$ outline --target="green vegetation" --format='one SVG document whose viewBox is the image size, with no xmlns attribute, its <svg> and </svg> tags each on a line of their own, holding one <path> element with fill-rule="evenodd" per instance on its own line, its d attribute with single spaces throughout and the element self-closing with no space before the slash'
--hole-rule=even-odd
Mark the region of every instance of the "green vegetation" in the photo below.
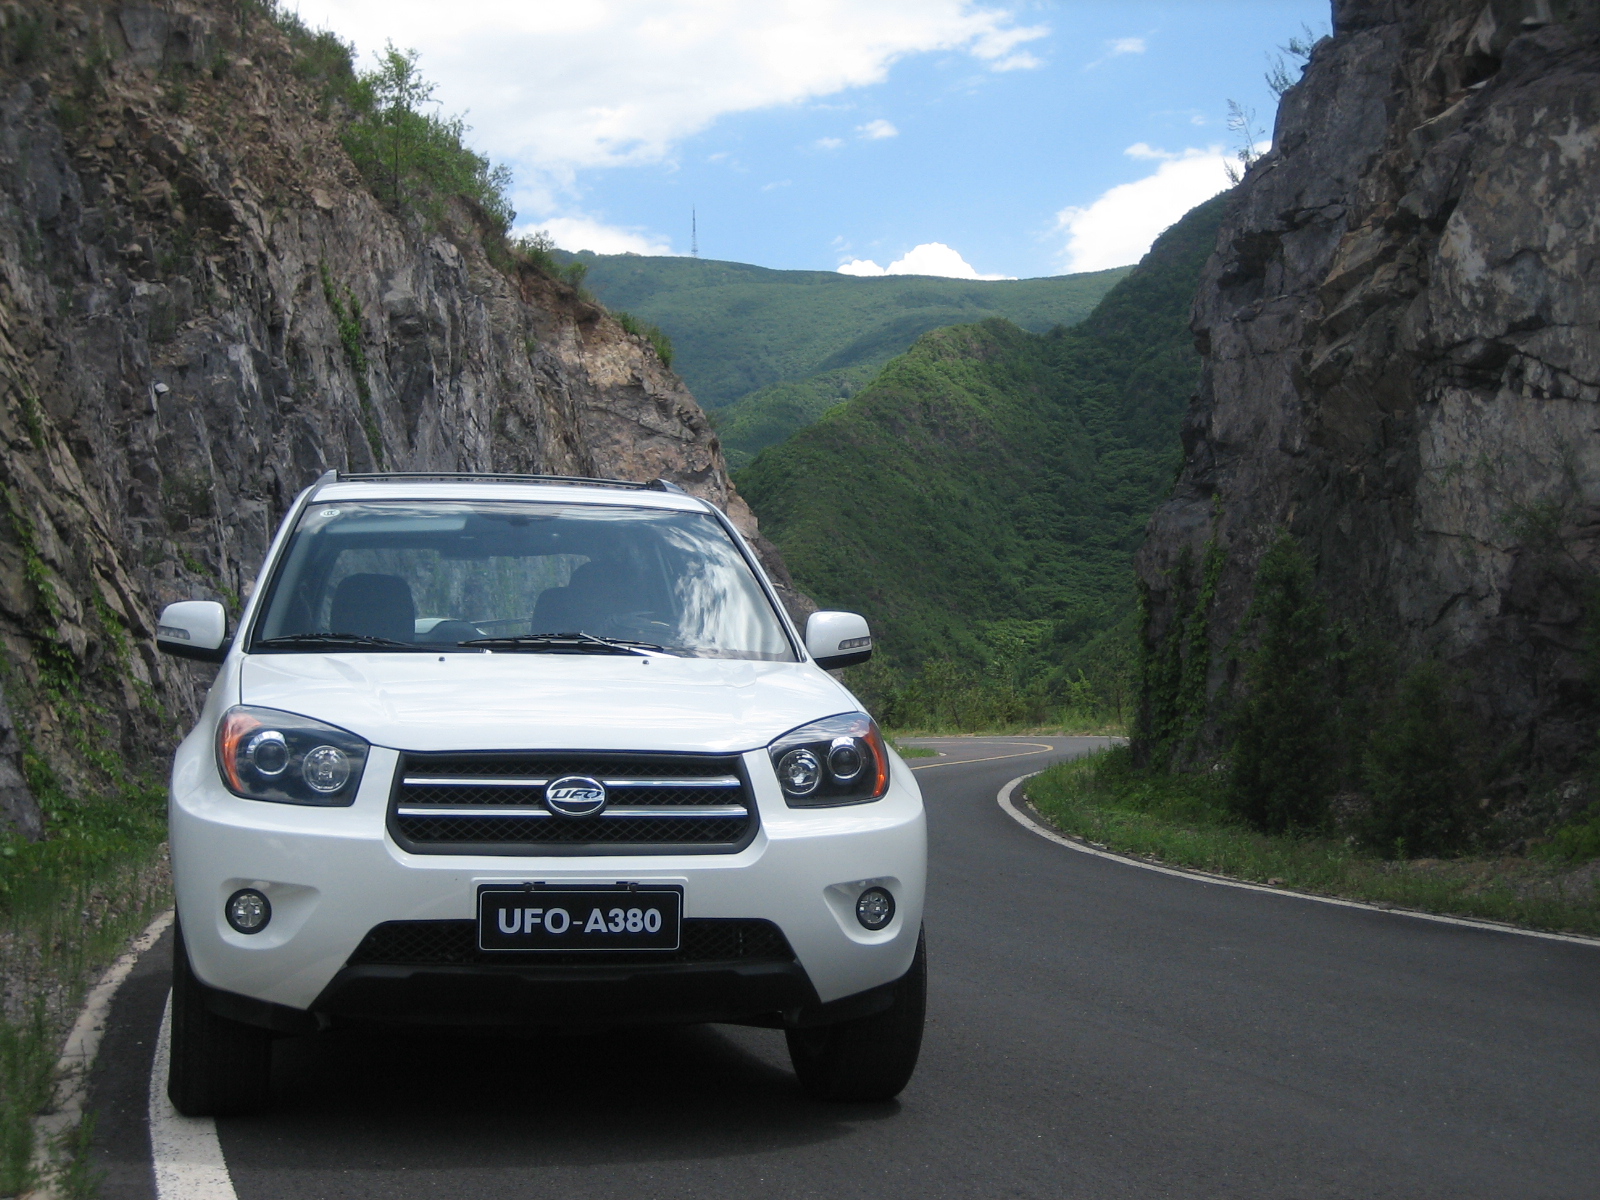
<svg viewBox="0 0 1600 1200">
<path fill-rule="evenodd" d="M 46 837 L 35 843 L 15 834 L 0 840 L 0 1090 L 0 1194 L 16 1194 L 34 1185 L 39 1159 L 31 1120 L 50 1102 L 57 1051 L 91 979 L 168 900 L 159 847 L 165 835 L 165 791 L 145 763 L 129 763 L 106 733 L 110 713 L 91 697 L 131 671 L 132 649 L 127 630 L 104 596 L 92 592 L 83 606 L 95 614 L 102 653 L 94 670 L 88 671 L 58 630 L 64 615 L 62 584 L 38 550 L 35 525 L 13 491 L 0 489 L 12 542 L 19 551 L 35 604 L 31 679 L 8 658 L 0 669 L 0 678 L 16 713 L 46 713 L 55 737 L 52 754 L 23 720 L 17 727 L 23 775 L 42 812 Z M 72 1151 L 85 1135 L 73 1135 L 51 1152 L 67 1159 L 68 1185 L 77 1186 L 86 1167 Z M 73 779 L 64 778 L 64 762 L 71 759 Z"/>
<path fill-rule="evenodd" d="M 676 367 L 706 409 L 713 411 L 730 463 L 737 467 L 862 388 L 883 365 L 931 329 L 1001 317 L 1036 332 L 1081 321 L 1127 270 L 1013 281 L 974 281 L 906 276 L 864 279 L 823 271 L 779 271 L 742 264 L 678 257 L 585 254 L 559 256 L 587 267 L 586 285 L 609 307 L 624 309 L 665 329 L 677 350 Z"/>
<path fill-rule="evenodd" d="M 1040 813 L 1063 831 L 1114 851 L 1257 882 L 1377 903 L 1581 933 L 1600 934 L 1600 898 L 1590 872 L 1554 857 L 1538 859 L 1498 857 L 1396 860 L 1354 845 L 1355 838 L 1336 826 L 1324 834 L 1258 832 L 1240 817 L 1228 797 L 1228 783 L 1221 772 L 1164 772 L 1137 769 L 1129 750 L 1122 748 L 1054 767 L 1029 781 L 1026 795 Z"/>
<path fill-rule="evenodd" d="M 418 71 L 418 53 L 387 44 L 372 70 L 358 71 L 354 64 L 354 49 L 329 31 L 312 32 L 298 16 L 273 0 L 258 0 L 257 7 L 289 40 L 296 54 L 295 73 L 321 87 L 326 110 L 336 102 L 346 115 L 341 133 L 344 147 L 376 196 L 396 211 L 416 213 L 435 224 L 442 219 L 445 205 L 456 199 L 473 205 L 490 235 L 503 240 L 515 216 L 508 195 L 511 179 L 509 168 L 492 164 L 465 144 L 465 120 L 424 110 L 434 103 L 434 86 Z"/>
<path fill-rule="evenodd" d="M 1180 602 L 1166 634 L 1142 643 L 1141 691 L 1134 752 L 1150 781 L 1202 772 L 1219 786 L 1228 811 L 1251 829 L 1270 835 L 1324 835 L 1337 828 L 1353 845 L 1397 858 L 1466 852 L 1495 840 L 1483 800 L 1481 759 L 1454 680 L 1434 661 L 1423 659 L 1403 669 L 1399 650 L 1330 618 L 1311 563 L 1292 534 L 1281 530 L 1257 566 L 1250 609 L 1228 646 L 1214 647 L 1207 628 L 1211 599 L 1225 559 L 1214 538 L 1207 551 L 1203 579 L 1195 586 L 1188 562 L 1180 562 L 1174 583 Z M 1205 694 L 1214 652 L 1243 667 L 1215 695 Z M 1199 743 L 1206 714 L 1216 722 L 1210 747 Z"/>
<path fill-rule="evenodd" d="M 826 606 L 862 611 L 874 625 L 883 659 L 853 673 L 851 681 L 883 721 L 898 728 L 983 728 L 1056 723 L 1070 712 L 1073 725 L 1114 721 L 1131 707 L 1137 614 L 1129 564 L 1149 514 L 1167 492 L 1178 457 L 1178 426 L 1196 379 L 1197 362 L 1187 324 L 1198 271 L 1211 250 L 1221 212 L 1220 198 L 1197 209 L 1159 239 L 1143 263 L 1113 288 L 1081 326 L 1036 335 L 999 319 L 928 333 L 857 395 L 738 472 L 737 481 L 802 588 Z"/>
<path fill-rule="evenodd" d="M 505 233 L 515 216 L 507 197 L 511 174 L 506 166 L 495 167 L 464 144 L 464 120 L 425 112 L 423 106 L 433 102 L 434 85 L 420 77 L 415 50 L 400 51 L 390 42 L 380 56 L 375 70 L 359 73 L 345 95 L 355 114 L 344 130 L 344 145 L 378 197 L 398 209 L 417 207 L 437 217 L 440 206 L 448 199 L 465 196 L 477 203 L 492 226 Z"/>
<path fill-rule="evenodd" d="M 877 363 L 822 372 L 796 381 L 775 383 L 751 393 L 720 409 L 711 409 L 709 414 L 721 438 L 730 471 L 744 468 L 762 449 L 779 444 L 797 431 L 815 423 L 831 409 L 851 398 L 876 376 L 882 365 Z"/>
<path fill-rule="evenodd" d="M 671 368 L 674 357 L 674 350 L 672 342 L 660 328 L 652 323 L 641 321 L 625 311 L 613 311 L 612 315 L 626 332 L 630 335 L 643 338 L 649 342 L 664 366 Z M 583 264 L 572 264 L 579 267 Z"/>
<path fill-rule="evenodd" d="M 1321 829 L 1327 822 L 1329 797 L 1334 780 L 1333 748 L 1327 735 L 1332 719 L 1330 633 L 1325 608 L 1315 588 L 1312 568 L 1291 536 L 1284 532 L 1266 553 L 1257 573 L 1253 611 L 1260 625 L 1259 645 L 1245 656 L 1245 697 L 1234 712 L 1231 787 L 1231 804 L 1251 825 L 1270 834 Z"/>
</svg>

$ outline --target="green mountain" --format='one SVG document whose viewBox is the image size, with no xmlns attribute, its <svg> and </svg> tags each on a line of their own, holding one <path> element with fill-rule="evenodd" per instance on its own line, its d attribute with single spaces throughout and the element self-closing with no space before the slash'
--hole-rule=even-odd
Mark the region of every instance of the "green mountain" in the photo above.
<svg viewBox="0 0 1600 1200">
<path fill-rule="evenodd" d="M 1199 369 L 1187 323 L 1199 271 L 1213 247 L 1224 201 L 1220 197 L 1194 210 L 1159 239 L 1142 262 L 1109 292 L 1083 324 L 1038 335 L 1000 318 L 931 332 L 891 363 L 859 394 L 784 442 L 761 453 L 736 479 L 799 584 L 823 605 L 861 611 L 870 618 L 889 664 L 915 668 L 943 656 L 978 664 L 1017 657 L 1020 647 L 1038 663 L 1063 661 L 1130 614 L 1134 600 L 1130 560 L 1149 514 L 1168 492 L 1179 455 L 1179 425 Z"/>
<path fill-rule="evenodd" d="M 886 363 L 931 329 L 1001 317 L 1036 332 L 1081 321 L 1128 269 L 1016 281 L 973 281 L 917 276 L 861 278 L 823 271 L 778 271 L 744 264 L 679 257 L 583 254 L 558 256 L 585 266 L 584 284 L 608 307 L 658 325 L 673 341 L 673 365 L 715 419 L 731 463 L 738 465 L 854 394 Z"/>
</svg>

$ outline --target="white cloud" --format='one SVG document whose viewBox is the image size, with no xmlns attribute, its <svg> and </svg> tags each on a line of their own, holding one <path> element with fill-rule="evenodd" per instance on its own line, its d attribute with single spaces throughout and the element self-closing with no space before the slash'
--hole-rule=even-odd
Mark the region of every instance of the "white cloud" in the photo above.
<svg viewBox="0 0 1600 1200">
<path fill-rule="evenodd" d="M 1061 268 L 1068 272 L 1091 271 L 1135 263 L 1146 253 L 1155 237 L 1197 205 L 1230 187 L 1226 168 L 1231 159 L 1220 147 L 1186 150 L 1180 155 L 1154 150 L 1142 142 L 1124 152 L 1135 158 L 1163 160 L 1155 173 L 1143 179 L 1113 187 L 1087 206 L 1063 208 L 1057 215 L 1057 231 L 1067 234 L 1067 243 L 1061 257 Z"/>
<path fill-rule="evenodd" d="M 1002 280 L 1016 277 L 994 274 L 980 274 L 955 250 L 946 244 L 935 242 L 918 245 L 885 268 L 872 260 L 854 259 L 837 267 L 839 273 L 864 277 L 892 275 L 925 275 L 977 280 Z"/>
<path fill-rule="evenodd" d="M 1145 53 L 1147 49 L 1146 39 L 1140 37 L 1125 37 L 1104 41 L 1104 51 L 1100 57 L 1087 64 L 1085 69 L 1092 69 L 1113 58 L 1128 55 Z"/>
<path fill-rule="evenodd" d="M 891 138 L 898 136 L 899 131 L 892 123 L 884 119 L 879 118 L 857 127 L 856 132 L 862 137 L 869 140 L 875 140 Z"/>
<path fill-rule="evenodd" d="M 517 235 L 531 234 L 537 230 L 545 230 L 559 248 L 574 252 L 587 249 L 599 254 L 632 253 L 651 256 L 672 255 L 674 251 L 668 242 L 641 229 L 613 226 L 585 216 L 556 216 L 524 224 L 513 232 Z"/>
<path fill-rule="evenodd" d="M 819 149 L 826 150 L 831 150 L 836 149 L 844 145 L 844 140 L 834 137 L 824 137 L 816 140 L 814 146 Z"/>
<path fill-rule="evenodd" d="M 760 191 L 767 192 L 791 186 L 793 181 L 790 179 L 785 179 L 780 181 L 773 181 L 761 186 Z"/>
<path fill-rule="evenodd" d="M 970 50 L 974 56 L 986 62 L 992 71 L 1003 72 L 1020 69 L 1031 69 L 1043 66 L 1042 61 L 1029 52 L 1015 50 L 1021 43 L 1045 36 L 1049 31 L 1046 26 L 999 28 L 979 37 Z"/>
<path fill-rule="evenodd" d="M 549 203 L 551 187 L 563 191 L 581 169 L 662 161 L 684 140 L 726 115 L 790 105 L 881 82 L 898 60 L 921 53 L 963 51 L 994 71 L 1023 67 L 1019 47 L 1047 34 L 1045 26 L 1018 27 L 1010 10 L 974 0 L 784 0 L 756 4 L 727 0 L 583 0 L 481 0 L 451 6 L 446 20 L 437 0 L 296 0 L 300 17 L 314 27 L 330 27 L 368 56 L 387 40 L 422 52 L 422 67 L 449 111 L 469 111 L 474 143 L 492 157 L 519 165 L 519 197 Z M 524 177 L 542 174 L 542 185 Z"/>
</svg>

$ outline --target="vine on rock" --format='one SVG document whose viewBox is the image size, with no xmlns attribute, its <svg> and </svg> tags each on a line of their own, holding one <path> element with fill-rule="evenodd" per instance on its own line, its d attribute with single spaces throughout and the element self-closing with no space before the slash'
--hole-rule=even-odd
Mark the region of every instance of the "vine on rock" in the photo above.
<svg viewBox="0 0 1600 1200">
<path fill-rule="evenodd" d="M 342 296 L 325 262 L 319 268 L 325 298 L 335 318 L 339 339 L 349 366 L 354 376 L 361 413 L 363 430 L 377 468 L 384 468 L 384 451 L 369 381 L 369 362 L 362 340 L 362 312 L 359 299 L 351 289 L 346 287 Z"/>
</svg>

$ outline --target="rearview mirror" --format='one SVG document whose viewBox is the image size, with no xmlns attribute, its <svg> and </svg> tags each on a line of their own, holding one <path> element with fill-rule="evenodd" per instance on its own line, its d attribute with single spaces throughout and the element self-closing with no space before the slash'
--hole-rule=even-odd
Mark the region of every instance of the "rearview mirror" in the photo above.
<svg viewBox="0 0 1600 1200">
<path fill-rule="evenodd" d="M 872 657 L 872 637 L 865 618 L 855 613 L 832 611 L 818 611 L 809 616 L 806 628 L 807 650 L 817 664 L 825 669 L 835 669 L 861 664 Z"/>
<path fill-rule="evenodd" d="M 159 650 L 180 657 L 209 662 L 221 662 L 226 655 L 229 644 L 226 634 L 226 613 L 222 604 L 214 601 L 186 601 L 168 605 L 161 613 L 157 626 L 156 643 Z"/>
</svg>

